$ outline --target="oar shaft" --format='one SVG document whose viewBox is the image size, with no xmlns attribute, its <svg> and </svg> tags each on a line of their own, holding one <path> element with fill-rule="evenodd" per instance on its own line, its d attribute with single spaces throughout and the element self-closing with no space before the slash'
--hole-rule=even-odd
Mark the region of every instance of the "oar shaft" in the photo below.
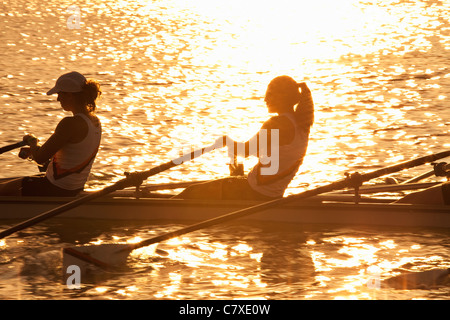
<svg viewBox="0 0 450 320">
<path fill-rule="evenodd" d="M 387 167 L 364 174 L 354 174 L 342 180 L 323 186 L 297 194 L 263 203 L 258 205 L 243 209 L 202 222 L 149 239 L 143 241 L 139 243 L 132 244 L 127 248 L 122 249 L 119 251 L 132 250 L 170 239 L 178 236 L 221 223 L 240 218 L 248 215 L 268 209 L 275 206 L 288 203 L 295 200 L 298 200 L 341 189 L 361 184 L 366 181 L 388 174 L 400 171 L 407 168 L 410 168 L 450 156 L 450 151 L 447 151 L 427 156 L 426 156 Z"/>
<path fill-rule="evenodd" d="M 150 170 L 142 172 L 131 173 L 125 178 L 115 183 L 114 184 L 94 193 L 74 200 L 56 208 L 43 213 L 30 219 L 16 225 L 0 233 L 0 239 L 31 226 L 65 212 L 97 198 L 104 196 L 115 191 L 140 184 L 144 180 L 151 176 L 181 164 L 189 160 L 191 160 L 207 152 L 214 150 L 215 145 L 196 150 L 172 161 L 165 163 Z"/>
<path fill-rule="evenodd" d="M 98 192 L 77 199 L 56 208 L 48 211 L 29 219 L 1 232 L 0 233 L 0 239 L 8 236 L 16 232 L 24 229 L 34 225 L 42 221 L 46 220 L 83 204 L 94 199 L 105 195 L 119 189 L 121 185 L 117 183 Z"/>
<path fill-rule="evenodd" d="M 387 167 L 365 174 L 365 181 L 378 177 L 403 170 L 404 169 L 415 167 L 423 164 L 428 163 L 450 156 L 450 151 L 445 151 L 439 153 L 433 154 L 408 161 L 398 164 Z"/>
<path fill-rule="evenodd" d="M 354 174 L 350 175 L 345 179 L 323 186 L 297 194 L 259 204 L 258 205 L 243 209 L 211 219 L 180 229 L 170 232 L 148 239 L 136 244 L 130 244 L 124 248 L 118 249 L 115 253 L 117 254 L 130 252 L 135 249 L 160 242 L 191 232 L 242 217 L 293 201 L 310 197 L 351 186 L 355 187 L 360 185 L 365 181 L 384 175 L 430 162 L 446 157 L 450 155 L 450 151 L 419 158 L 414 160 L 405 162 L 392 166 L 381 169 L 365 174 Z M 89 257 L 85 257 L 85 253 L 79 253 L 79 259 L 98 265 L 103 268 L 105 267 L 103 263 L 98 264 Z"/>
<path fill-rule="evenodd" d="M 0 148 L 0 154 L 4 153 L 9 151 L 26 145 L 26 142 L 22 141 L 17 143 L 16 143 Z"/>
<path fill-rule="evenodd" d="M 303 192 L 299 194 L 289 196 L 285 198 L 276 199 L 247 208 L 236 211 L 211 219 L 177 230 L 134 244 L 129 245 L 131 250 L 163 241 L 194 231 L 239 218 L 258 212 L 268 209 L 275 206 L 288 203 L 292 201 L 311 197 L 319 194 L 328 192 L 348 186 L 348 180 L 343 180 L 331 184 Z M 126 247 L 121 250 L 128 250 Z"/>
<path fill-rule="evenodd" d="M 171 183 L 155 184 L 148 184 L 142 187 L 142 191 L 146 191 L 151 192 L 149 191 L 166 190 L 173 189 L 184 188 L 197 184 L 204 183 L 209 181 L 211 180 L 196 180 L 198 181 L 180 182 Z"/>
<path fill-rule="evenodd" d="M 147 171 L 137 173 L 137 178 L 144 180 L 151 176 L 155 175 L 161 172 L 165 171 L 181 164 L 187 161 L 189 161 L 199 157 L 204 154 L 213 151 L 218 147 L 215 145 L 210 146 L 195 150 L 190 153 L 185 154 L 173 160 L 166 163 L 162 164 Z"/>
<path fill-rule="evenodd" d="M 418 176 L 405 181 L 400 184 L 406 184 L 415 183 L 419 181 L 434 175 L 435 173 L 434 169 L 430 171 L 429 171 Z"/>
<path fill-rule="evenodd" d="M 403 184 L 381 185 L 375 185 L 371 186 L 361 187 L 359 191 L 360 194 L 378 193 L 385 192 L 394 192 L 408 190 L 412 190 L 428 188 L 442 183 L 443 182 L 429 182 L 427 183 L 413 183 L 407 184 L 401 183 Z M 344 191 L 336 192 L 336 194 L 351 194 L 355 192 L 352 190 L 346 190 Z"/>
</svg>

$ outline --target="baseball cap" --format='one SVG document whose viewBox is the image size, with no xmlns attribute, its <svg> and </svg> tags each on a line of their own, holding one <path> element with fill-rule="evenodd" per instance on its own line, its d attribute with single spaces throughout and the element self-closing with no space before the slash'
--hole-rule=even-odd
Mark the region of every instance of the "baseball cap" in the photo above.
<svg viewBox="0 0 450 320">
<path fill-rule="evenodd" d="M 62 75 L 58 78 L 54 87 L 47 92 L 47 96 L 55 93 L 64 92 L 81 92 L 83 86 L 86 82 L 86 78 L 81 74 L 75 71 L 73 71 Z"/>
</svg>

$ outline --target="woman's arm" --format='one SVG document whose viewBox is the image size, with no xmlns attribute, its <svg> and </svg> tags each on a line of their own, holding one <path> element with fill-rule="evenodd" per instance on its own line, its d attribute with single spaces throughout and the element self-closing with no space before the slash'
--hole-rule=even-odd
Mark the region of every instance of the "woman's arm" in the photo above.
<svg viewBox="0 0 450 320">
<path fill-rule="evenodd" d="M 222 137 L 216 140 L 216 143 L 221 147 L 225 145 L 228 147 L 228 153 L 230 157 L 237 155 L 238 156 L 246 158 L 250 156 L 258 157 L 262 154 L 267 155 L 271 155 L 271 148 L 274 144 L 278 146 L 290 143 L 294 136 L 293 134 L 294 129 L 290 120 L 285 117 L 278 117 L 273 117 L 266 121 L 258 132 L 246 142 L 238 142 L 227 136 Z"/>
<path fill-rule="evenodd" d="M 55 131 L 45 143 L 41 146 L 38 145 L 38 140 L 34 136 L 28 135 L 24 137 L 24 140 L 28 141 L 30 146 L 30 150 L 31 156 L 38 164 L 43 164 L 48 160 L 59 150 L 66 144 L 70 142 L 79 135 L 80 131 L 80 123 L 73 117 L 66 117 L 60 121 L 55 130 Z"/>
</svg>

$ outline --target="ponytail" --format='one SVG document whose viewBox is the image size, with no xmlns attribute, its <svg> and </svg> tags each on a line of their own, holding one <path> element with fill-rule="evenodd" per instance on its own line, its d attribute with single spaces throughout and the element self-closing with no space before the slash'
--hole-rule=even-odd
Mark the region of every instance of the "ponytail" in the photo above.
<svg viewBox="0 0 450 320">
<path fill-rule="evenodd" d="M 300 127 L 308 131 L 308 132 L 314 121 L 314 106 L 310 90 L 304 82 L 298 83 L 290 76 L 283 75 L 272 79 L 268 86 L 266 93 L 266 98 L 269 93 L 276 93 L 277 98 L 288 112 L 294 110 L 294 112 L 297 123 Z"/>
<path fill-rule="evenodd" d="M 86 102 L 86 107 L 88 112 L 91 113 L 95 112 L 96 108 L 96 101 L 101 95 L 102 94 L 99 83 L 97 81 L 89 79 L 86 83 L 83 89 L 82 93 L 84 97 L 84 101 Z"/>
<path fill-rule="evenodd" d="M 299 100 L 295 108 L 295 116 L 300 127 L 301 127 L 309 131 L 310 127 L 313 125 L 314 119 L 314 105 L 310 89 L 309 89 L 305 83 L 299 83 L 297 88 L 301 89 Z"/>
<path fill-rule="evenodd" d="M 96 100 L 101 96 L 102 92 L 99 84 L 96 80 L 88 79 L 83 86 L 81 92 L 76 94 L 76 98 L 79 106 L 84 109 L 89 113 L 94 113 L 97 107 L 96 104 Z"/>
</svg>

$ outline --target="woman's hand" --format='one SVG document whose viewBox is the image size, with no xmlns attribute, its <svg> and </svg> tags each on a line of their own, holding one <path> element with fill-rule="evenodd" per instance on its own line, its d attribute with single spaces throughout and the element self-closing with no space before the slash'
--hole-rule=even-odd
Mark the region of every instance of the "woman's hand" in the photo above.
<svg viewBox="0 0 450 320">
<path fill-rule="evenodd" d="M 38 138 L 31 134 L 28 134 L 23 137 L 23 141 L 32 148 L 37 146 L 38 142 Z"/>
<path fill-rule="evenodd" d="M 19 153 L 19 157 L 23 159 L 30 159 L 34 160 L 34 156 L 36 155 L 36 151 L 40 148 L 38 144 L 38 140 L 39 141 L 37 137 L 31 134 L 28 134 L 23 137 L 23 141 L 30 147 L 25 147 L 21 149 Z"/>
<path fill-rule="evenodd" d="M 32 154 L 31 152 L 31 148 L 29 147 L 24 147 L 20 149 L 18 156 L 22 159 L 26 159 L 31 158 Z"/>
</svg>

